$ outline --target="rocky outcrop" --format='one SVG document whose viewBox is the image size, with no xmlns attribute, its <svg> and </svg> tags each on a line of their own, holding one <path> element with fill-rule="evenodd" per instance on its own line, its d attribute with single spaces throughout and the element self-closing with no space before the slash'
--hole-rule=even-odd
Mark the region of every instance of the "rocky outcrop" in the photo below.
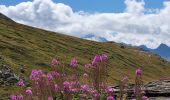
<svg viewBox="0 0 170 100">
<path fill-rule="evenodd" d="M 153 81 L 155 82 L 150 82 L 142 86 L 142 90 L 145 92 L 143 92 L 145 96 L 146 96 L 150 99 L 148 100 L 170 100 L 170 79 L 161 79 L 163 80 Z M 132 100 L 134 97 L 134 89 L 135 85 L 133 84 L 128 84 L 130 85 L 126 86 L 125 90 L 127 94 L 127 100 Z M 116 89 L 115 90 L 115 92 L 118 96 L 119 90 L 120 92 L 119 86 L 117 86 L 112 88 Z"/>
<path fill-rule="evenodd" d="M 0 65 L 0 86 L 7 86 L 15 84 L 17 81 L 18 83 L 19 78 L 10 68 L 9 66 L 5 65 Z"/>
<path fill-rule="evenodd" d="M 143 87 L 145 87 L 145 92 L 147 96 L 152 97 L 161 97 L 159 96 L 166 97 L 170 97 L 170 80 L 158 80 L 160 81 L 152 82 L 151 82 L 147 84 Z"/>
</svg>

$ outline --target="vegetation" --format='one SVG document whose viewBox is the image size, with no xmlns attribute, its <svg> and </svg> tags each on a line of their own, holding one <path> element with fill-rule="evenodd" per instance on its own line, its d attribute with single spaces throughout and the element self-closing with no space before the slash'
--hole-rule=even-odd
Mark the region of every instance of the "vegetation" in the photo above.
<svg viewBox="0 0 170 100">
<path fill-rule="evenodd" d="M 78 67 L 78 62 L 74 57 L 71 61 L 69 66 L 64 66 L 54 58 L 51 63 L 52 68 L 53 70 L 52 71 L 47 73 L 47 74 L 43 73 L 42 70 L 32 70 L 31 74 L 29 78 L 31 82 L 31 87 L 25 87 L 25 83 L 21 78 L 20 80 L 17 84 L 17 86 L 21 89 L 17 93 L 10 96 L 10 100 L 35 100 L 33 99 L 40 100 L 116 100 L 127 100 L 128 95 L 127 91 L 123 88 L 122 87 L 120 92 L 118 96 L 115 92 L 114 94 L 114 88 L 113 86 L 109 86 L 107 80 L 106 75 L 107 77 L 107 63 L 108 59 L 107 55 L 103 54 L 101 55 L 96 55 L 92 61 L 88 64 L 86 64 L 84 69 L 89 70 L 89 73 L 79 74 L 77 72 Z M 136 71 L 136 77 L 134 89 L 134 93 L 132 94 L 131 98 L 137 100 L 148 100 L 148 98 L 146 97 L 144 92 L 142 92 L 142 73 L 141 69 L 138 68 Z M 71 67 L 73 73 L 71 79 L 68 74 L 64 69 L 64 67 Z M 125 84 L 122 85 L 124 88 L 126 84 L 128 84 L 128 78 L 126 75 L 121 82 Z M 80 81 L 80 77 L 82 77 L 83 81 Z"/>
<path fill-rule="evenodd" d="M 0 63 L 10 65 L 16 74 L 20 75 L 19 66 L 24 65 L 25 72 L 23 76 L 29 76 L 33 68 L 34 69 L 41 69 L 46 73 L 51 70 L 49 65 L 52 58 L 56 58 L 60 61 L 66 66 L 69 65 L 69 60 L 74 57 L 79 61 L 79 66 L 77 70 L 78 74 L 82 74 L 86 72 L 84 69 L 84 64 L 88 63 L 94 55 L 99 54 L 107 54 L 109 58 L 107 62 L 107 79 L 109 84 L 117 84 L 119 80 L 125 73 L 129 78 L 129 82 L 134 82 L 133 79 L 135 79 L 134 72 L 139 66 L 143 70 L 143 74 L 142 78 L 144 82 L 155 80 L 164 77 L 170 76 L 170 63 L 162 59 L 158 56 L 142 51 L 136 47 L 126 46 L 122 48 L 121 45 L 113 42 L 107 42 L 103 43 L 91 41 L 86 40 L 74 37 L 61 34 L 43 30 L 19 24 L 12 21 L 5 20 L 0 18 Z M 9 94 L 10 89 L 16 89 L 14 85 L 14 87 L 2 88 L 2 86 L 0 90 L 2 94 Z M 72 72 L 71 68 L 66 68 L 65 71 L 71 74 Z"/>
</svg>

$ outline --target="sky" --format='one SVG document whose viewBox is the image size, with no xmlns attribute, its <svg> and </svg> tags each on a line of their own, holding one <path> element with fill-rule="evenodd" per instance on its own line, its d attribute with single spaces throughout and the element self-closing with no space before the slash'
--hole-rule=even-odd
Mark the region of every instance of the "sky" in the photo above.
<svg viewBox="0 0 170 100">
<path fill-rule="evenodd" d="M 87 35 L 92 34 L 95 36 L 87 39 L 90 39 L 98 41 L 97 37 L 101 37 L 106 39 L 109 41 L 121 42 L 138 46 L 141 45 L 146 45 L 147 47 L 154 48 L 158 47 L 162 43 L 166 44 L 170 47 L 170 0 L 0 0 L 0 12 L 6 15 L 17 22 L 28 25 L 49 30 L 57 32 L 61 32 L 61 33 L 78 37 L 84 37 Z"/>
<path fill-rule="evenodd" d="M 123 12 L 125 8 L 124 0 L 52 0 L 56 3 L 63 3 L 70 6 L 73 10 L 74 11 L 83 11 L 92 13 L 95 12 L 112 12 L 116 13 Z M 145 8 L 149 9 L 153 9 L 162 8 L 163 6 L 163 1 L 166 1 L 164 0 L 144 0 L 145 2 Z M 18 4 L 22 2 L 30 1 L 34 1 L 32 0 L 0 0 L 0 5 L 13 6 Z"/>
</svg>

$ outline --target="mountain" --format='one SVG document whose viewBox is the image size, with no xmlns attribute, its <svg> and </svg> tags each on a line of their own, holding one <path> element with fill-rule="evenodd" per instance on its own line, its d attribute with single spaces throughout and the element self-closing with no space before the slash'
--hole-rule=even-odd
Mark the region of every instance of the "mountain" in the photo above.
<svg viewBox="0 0 170 100">
<path fill-rule="evenodd" d="M 156 49 L 152 49 L 148 48 L 144 45 L 138 46 L 141 48 L 147 51 L 151 52 L 160 56 L 163 58 L 168 59 L 166 60 L 170 60 L 170 47 L 165 44 L 164 45 L 163 43 L 159 45 Z"/>
<path fill-rule="evenodd" d="M 69 65 L 70 60 L 73 56 L 77 58 L 80 65 L 77 73 L 84 73 L 84 64 L 89 63 L 94 56 L 94 55 L 103 53 L 109 55 L 108 68 L 108 82 L 111 83 L 118 82 L 118 80 L 122 78 L 125 74 L 129 76 L 130 81 L 136 77 L 134 72 L 136 68 L 140 67 L 143 71 L 143 75 L 142 77 L 145 82 L 155 80 L 165 76 L 170 76 L 170 64 L 159 57 L 149 53 L 142 52 L 139 48 L 128 46 L 123 47 L 123 46 L 117 43 L 113 42 L 97 42 L 78 38 L 70 36 L 44 30 L 24 25 L 15 22 L 3 15 L 1 15 L 0 20 L 0 64 L 6 64 L 12 66 L 13 71 L 19 74 L 19 66 L 25 65 L 26 73 L 21 75 L 28 76 L 32 69 L 41 69 L 46 71 L 51 69 L 50 64 L 52 58 L 55 57 L 61 62 L 65 62 L 65 65 Z M 11 92 L 11 87 L 6 89 L 0 87 L 0 92 L 1 90 L 0 97 L 2 93 L 7 93 Z M 70 73 L 70 69 L 69 67 L 64 70 Z M 99 38 L 104 41 L 106 39 Z"/>
<path fill-rule="evenodd" d="M 144 45 L 140 45 L 139 48 L 141 48 L 146 51 L 149 51 L 152 50 Z"/>
<path fill-rule="evenodd" d="M 102 42 L 107 42 L 108 40 L 102 37 L 93 35 L 94 34 L 87 34 L 89 35 L 84 35 L 86 36 L 82 37 L 81 38 L 89 40 L 97 41 Z"/>
<path fill-rule="evenodd" d="M 0 13 L 0 19 L 1 19 L 14 22 L 13 20 L 4 15 L 5 14 Z"/>
<path fill-rule="evenodd" d="M 79 73 L 84 73 L 84 67 L 83 69 L 84 64 L 89 63 L 95 54 L 99 54 L 104 53 L 109 56 L 108 67 L 108 83 L 117 82 L 125 74 L 129 75 L 130 80 L 134 78 L 134 72 L 136 68 L 140 67 L 143 71 L 143 77 L 144 81 L 149 81 L 157 79 L 164 76 L 170 76 L 170 64 L 159 57 L 154 55 L 143 52 L 138 48 L 127 46 L 123 47 L 116 43 L 112 42 L 97 42 L 83 39 L 57 33 L 44 30 L 24 25 L 8 20 L 5 18 L 0 18 L 0 63 L 6 64 L 10 65 L 15 72 L 18 73 L 18 68 L 21 64 L 26 66 L 26 75 L 28 75 L 32 69 L 37 69 L 39 68 L 45 70 L 50 70 L 50 62 L 53 57 L 56 57 L 59 61 L 64 62 L 68 65 L 72 57 L 76 57 L 78 60 L 80 65 L 79 69 Z M 71 71 L 68 67 L 65 71 Z"/>
</svg>

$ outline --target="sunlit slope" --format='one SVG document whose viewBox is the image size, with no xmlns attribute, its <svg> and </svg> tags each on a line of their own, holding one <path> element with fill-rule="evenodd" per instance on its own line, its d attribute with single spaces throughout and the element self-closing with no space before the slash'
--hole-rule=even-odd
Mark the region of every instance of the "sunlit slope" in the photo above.
<svg viewBox="0 0 170 100">
<path fill-rule="evenodd" d="M 108 82 L 114 82 L 116 81 L 125 74 L 131 78 L 129 79 L 134 79 L 134 72 L 137 67 L 142 68 L 143 72 L 143 78 L 145 81 L 149 81 L 153 80 L 158 79 L 162 77 L 170 76 L 170 64 L 157 56 L 140 51 L 138 48 L 132 47 L 128 47 L 122 48 L 119 44 L 111 42 L 103 43 L 95 42 L 82 39 L 61 34 L 47 31 L 15 23 L 15 22 L 3 19 L 0 19 L 0 58 L 1 56 L 0 62 L 11 65 L 14 70 L 17 74 L 19 64 L 20 65 L 25 65 L 27 70 L 28 74 L 32 68 L 41 68 L 46 70 L 50 70 L 50 62 L 52 57 L 56 57 L 60 61 L 62 61 L 69 65 L 69 62 L 72 57 L 76 57 L 78 59 L 80 66 L 79 72 L 84 72 L 83 65 L 90 62 L 90 60 L 95 54 L 99 54 L 103 53 L 108 54 L 109 58 L 108 69 L 109 74 L 108 75 Z M 69 68 L 66 70 L 69 71 Z"/>
</svg>

